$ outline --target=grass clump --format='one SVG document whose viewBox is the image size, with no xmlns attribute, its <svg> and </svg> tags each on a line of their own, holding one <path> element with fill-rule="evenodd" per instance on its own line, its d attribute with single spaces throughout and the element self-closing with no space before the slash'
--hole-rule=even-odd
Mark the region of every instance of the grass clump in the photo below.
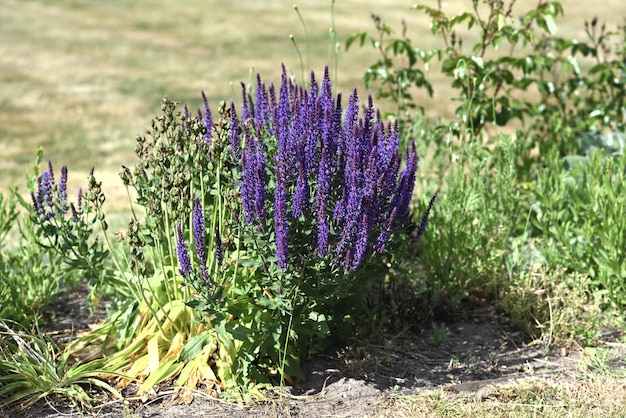
<svg viewBox="0 0 626 418">
<path fill-rule="evenodd" d="M 42 336 L 25 330 L 18 324 L 0 320 L 0 373 L 0 397 L 2 406 L 18 405 L 20 409 L 27 409 L 41 399 L 55 397 L 61 397 L 71 402 L 73 406 L 78 408 L 87 407 L 95 400 L 86 388 L 91 386 L 102 388 L 118 398 L 122 398 L 119 392 L 103 380 L 103 376 L 112 374 L 102 368 L 105 362 L 101 359 L 79 364 L 72 358 L 76 348 L 71 345 L 61 350 L 51 341 Z"/>
</svg>

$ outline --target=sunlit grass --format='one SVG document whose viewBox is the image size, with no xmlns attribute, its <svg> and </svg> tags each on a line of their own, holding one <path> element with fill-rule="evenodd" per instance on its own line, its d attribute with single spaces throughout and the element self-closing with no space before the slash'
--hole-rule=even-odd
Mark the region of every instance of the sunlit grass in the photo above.
<svg viewBox="0 0 626 418">
<path fill-rule="evenodd" d="M 505 384 L 486 386 L 475 392 L 458 394 L 448 391 L 444 388 L 425 392 L 418 395 L 400 396 L 394 399 L 393 406 L 388 409 L 393 411 L 393 416 L 400 417 L 422 416 L 427 417 L 522 417 L 537 416 L 554 418 L 561 417 L 626 417 L 624 374 L 623 369 L 611 369 L 610 373 L 583 372 L 576 378 L 563 376 L 557 380 L 541 378 L 529 378 Z"/>
</svg>

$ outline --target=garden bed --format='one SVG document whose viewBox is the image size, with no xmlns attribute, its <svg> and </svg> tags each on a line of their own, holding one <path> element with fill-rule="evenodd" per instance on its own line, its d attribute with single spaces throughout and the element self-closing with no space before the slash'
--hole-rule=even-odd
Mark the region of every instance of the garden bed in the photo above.
<svg viewBox="0 0 626 418">
<path fill-rule="evenodd" d="M 508 327 L 505 318 L 499 317 L 491 307 L 476 307 L 467 312 L 464 319 L 429 329 L 388 333 L 378 342 L 333 348 L 314 356 L 303 364 L 307 380 L 299 384 L 268 392 L 268 400 L 244 406 L 210 396 L 200 388 L 179 397 L 170 386 L 162 385 L 150 394 L 139 397 L 134 395 L 132 385 L 125 393 L 126 399 L 122 401 L 106 399 L 85 414 L 108 418 L 127 417 L 233 416 L 242 417 L 265 416 L 286 417 L 309 416 L 401 416 L 408 413 L 399 401 L 431 393 L 450 398 L 462 397 L 470 402 L 487 402 L 498 394 L 499 388 L 527 383 L 553 385 L 582 382 L 581 363 L 589 360 L 588 354 L 576 346 L 548 349 L 540 342 L 524 341 L 522 334 Z M 85 304 L 85 288 L 78 288 L 75 292 L 64 294 L 51 308 L 49 315 L 56 320 L 49 325 L 50 334 L 58 338 L 85 330 L 93 320 Z M 66 404 L 52 402 L 42 402 L 17 416 L 27 418 L 80 416 Z M 602 346 L 617 348 L 608 367 L 626 368 L 626 346 L 615 343 L 622 335 L 617 331 L 606 328 Z M 103 317 L 102 305 L 95 318 Z"/>
</svg>

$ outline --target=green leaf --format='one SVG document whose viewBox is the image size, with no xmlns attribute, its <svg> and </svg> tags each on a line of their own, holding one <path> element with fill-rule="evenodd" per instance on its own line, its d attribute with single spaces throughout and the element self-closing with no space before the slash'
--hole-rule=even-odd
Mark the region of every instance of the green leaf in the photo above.
<svg viewBox="0 0 626 418">
<path fill-rule="evenodd" d="M 483 69 L 484 67 L 484 62 L 482 57 L 476 56 L 472 56 L 471 59 L 479 68 Z"/>
<path fill-rule="evenodd" d="M 502 29 L 506 24 L 506 16 L 503 14 L 498 14 L 497 19 L 497 27 L 498 31 L 501 31 Z"/>
<path fill-rule="evenodd" d="M 346 39 L 346 51 L 349 49 L 355 40 L 359 40 L 359 43 L 362 48 L 368 39 L 372 39 L 370 35 L 367 32 L 363 31 L 359 31 L 350 36 Z"/>
<path fill-rule="evenodd" d="M 189 339 L 181 352 L 179 357 L 182 362 L 186 362 L 190 361 L 194 358 L 201 353 L 205 346 L 210 343 L 213 339 L 213 338 L 208 329 L 200 334 L 194 336 Z"/>
<path fill-rule="evenodd" d="M 556 23 L 552 15 L 544 15 L 542 20 L 545 26 L 543 27 L 552 35 L 556 34 L 556 30 L 557 28 Z"/>
<path fill-rule="evenodd" d="M 459 62 L 462 58 L 452 58 L 454 59 L 449 59 L 445 60 L 442 64 L 442 72 L 449 75 L 456 69 Z"/>
</svg>

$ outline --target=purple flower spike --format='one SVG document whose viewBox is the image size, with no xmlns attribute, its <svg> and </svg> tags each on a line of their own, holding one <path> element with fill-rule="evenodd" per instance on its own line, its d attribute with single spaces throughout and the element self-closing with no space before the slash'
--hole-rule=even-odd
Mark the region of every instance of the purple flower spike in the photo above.
<svg viewBox="0 0 626 418">
<path fill-rule="evenodd" d="M 180 223 L 177 226 L 177 254 L 180 268 L 179 269 L 180 274 L 187 279 L 191 275 L 192 271 L 191 263 L 186 245 Z"/>
<path fill-rule="evenodd" d="M 257 129 L 268 127 L 271 114 L 270 110 L 267 90 L 264 82 L 261 80 L 260 75 L 257 75 L 257 84 L 255 106 L 255 112 L 254 117 L 256 124 Z"/>
<path fill-rule="evenodd" d="M 34 192 L 30 192 L 31 198 L 33 204 L 33 208 L 38 212 L 39 207 L 38 209 L 39 203 L 37 197 L 36 197 Z"/>
<path fill-rule="evenodd" d="M 379 253 L 384 252 L 385 246 L 391 232 L 391 228 L 395 221 L 397 211 L 395 207 L 391 213 L 383 229 L 378 236 L 375 246 L 375 251 Z"/>
<path fill-rule="evenodd" d="M 51 208 L 54 206 L 54 201 L 53 190 L 54 186 L 53 181 L 54 178 L 52 172 L 44 172 L 41 176 L 41 189 L 39 193 L 48 206 Z"/>
<path fill-rule="evenodd" d="M 232 159 L 239 160 L 241 157 L 241 149 L 240 151 L 241 144 L 239 126 L 239 122 L 236 111 L 234 102 L 231 102 L 230 109 L 230 124 L 229 128 L 230 146 L 230 151 Z"/>
<path fill-rule="evenodd" d="M 289 118 L 290 120 L 289 103 L 288 78 L 285 72 L 283 72 L 278 104 L 276 114 L 275 121 L 278 150 L 278 162 L 281 166 L 283 173 L 287 178 L 287 170 L 292 164 L 289 152 L 289 146 L 288 142 L 289 136 Z"/>
<path fill-rule="evenodd" d="M 370 224 L 369 219 L 367 214 L 363 215 L 362 223 L 360 227 L 359 234 L 355 247 L 354 256 L 351 262 L 350 269 L 354 271 L 359 267 L 365 256 L 366 252 L 368 248 L 368 240 L 370 229 Z"/>
<path fill-rule="evenodd" d="M 43 205 L 43 201 L 42 197 L 39 193 L 39 190 L 36 196 L 35 193 L 31 192 L 31 197 L 33 202 L 33 206 L 38 216 L 41 217 L 44 215 L 45 211 Z"/>
<path fill-rule="evenodd" d="M 263 145 L 259 140 L 257 143 L 257 148 L 255 156 L 255 165 L 254 169 L 255 183 L 255 202 L 254 206 L 257 213 L 257 218 L 261 224 L 265 219 L 266 184 L 267 183 L 266 164 L 266 157 Z"/>
<path fill-rule="evenodd" d="M 77 210 L 78 212 L 82 212 L 83 207 L 82 206 L 82 198 L 83 194 L 82 187 L 79 187 L 78 191 L 77 204 Z"/>
<path fill-rule="evenodd" d="M 241 83 L 242 91 L 242 123 L 246 123 L 254 117 L 253 106 L 251 96 L 248 94 L 246 86 L 244 83 Z"/>
<path fill-rule="evenodd" d="M 194 244 L 201 270 L 206 269 L 207 258 L 205 238 L 205 224 L 202 206 L 198 197 L 196 197 L 194 202 L 193 215 L 192 222 L 193 220 L 193 228 Z"/>
<path fill-rule="evenodd" d="M 203 121 L 206 128 L 206 132 L 204 137 L 206 142 L 211 142 L 212 138 L 212 132 L 214 124 L 212 118 L 211 112 L 208 104 L 208 100 L 203 90 L 201 93 L 204 105 L 204 114 Z"/>
<path fill-rule="evenodd" d="M 54 172 L 52 163 L 50 159 L 48 161 L 48 172 L 52 183 L 54 183 Z"/>
<path fill-rule="evenodd" d="M 331 182 L 330 156 L 328 154 L 327 148 L 323 146 L 320 159 L 317 178 L 317 189 L 315 198 L 315 202 L 317 213 L 317 225 L 318 229 L 317 246 L 317 251 L 319 255 L 323 257 L 326 255 L 328 246 L 328 237 L 330 229 L 327 211 L 327 207 L 329 198 Z"/>
<path fill-rule="evenodd" d="M 330 225 L 326 211 L 326 203 L 322 202 L 318 209 L 317 222 L 318 222 L 317 227 L 318 228 L 317 235 L 317 247 L 315 251 L 320 257 L 324 257 L 328 254 L 329 241 L 330 229 Z"/>
<path fill-rule="evenodd" d="M 295 191 L 293 196 L 291 217 L 298 218 L 304 215 L 306 210 L 308 210 L 310 195 L 309 186 L 303 161 L 302 160 L 298 162 L 298 174 Z"/>
<path fill-rule="evenodd" d="M 276 249 L 278 262 L 278 266 L 283 269 L 286 270 L 288 266 L 288 237 L 287 204 L 287 196 L 284 176 L 279 167 L 279 164 L 275 164 L 276 180 L 276 184 L 274 200 L 274 219 L 276 239 Z"/>
<path fill-rule="evenodd" d="M 245 223 L 248 224 L 252 224 L 255 218 L 254 201 L 255 180 L 254 171 L 254 155 L 250 150 L 252 140 L 248 135 L 246 138 L 246 147 L 243 151 L 242 156 L 242 175 L 241 188 L 240 190 Z"/>
<path fill-rule="evenodd" d="M 216 241 L 215 252 L 216 262 L 218 266 L 221 266 L 223 262 L 224 253 L 223 252 L 223 246 L 220 233 L 219 226 L 216 226 L 215 231 L 215 243 Z"/>
<path fill-rule="evenodd" d="M 250 126 L 244 126 L 246 143 L 242 154 L 242 173 L 241 190 L 242 204 L 244 211 L 244 219 L 246 223 L 250 225 L 257 221 L 261 224 L 263 224 L 265 217 L 266 186 L 267 182 L 265 151 L 261 140 L 255 138 L 253 133 L 246 129 Z"/>
<path fill-rule="evenodd" d="M 61 167 L 61 176 L 58 187 L 58 193 L 57 193 L 59 201 L 59 205 L 63 213 L 67 213 L 67 179 L 68 171 L 66 166 Z"/>
<path fill-rule="evenodd" d="M 415 143 L 412 143 L 412 150 L 410 155 L 408 149 L 406 150 L 407 158 L 407 165 L 400 175 L 396 197 L 395 207 L 397 208 L 397 221 L 400 222 L 408 215 L 410 200 L 411 202 L 415 179 L 415 174 L 417 167 L 417 155 L 415 147 Z"/>
<path fill-rule="evenodd" d="M 436 199 L 438 193 L 435 193 L 432 197 L 426 210 L 422 216 L 416 232 L 414 236 L 412 237 L 414 242 L 417 242 L 421 236 L 425 233 L 427 226 L 429 218 L 430 213 Z"/>
<path fill-rule="evenodd" d="M 72 214 L 72 218 L 76 221 L 78 221 L 78 214 L 76 210 L 75 206 L 73 202 L 71 202 L 70 205 L 71 212 Z"/>
</svg>

